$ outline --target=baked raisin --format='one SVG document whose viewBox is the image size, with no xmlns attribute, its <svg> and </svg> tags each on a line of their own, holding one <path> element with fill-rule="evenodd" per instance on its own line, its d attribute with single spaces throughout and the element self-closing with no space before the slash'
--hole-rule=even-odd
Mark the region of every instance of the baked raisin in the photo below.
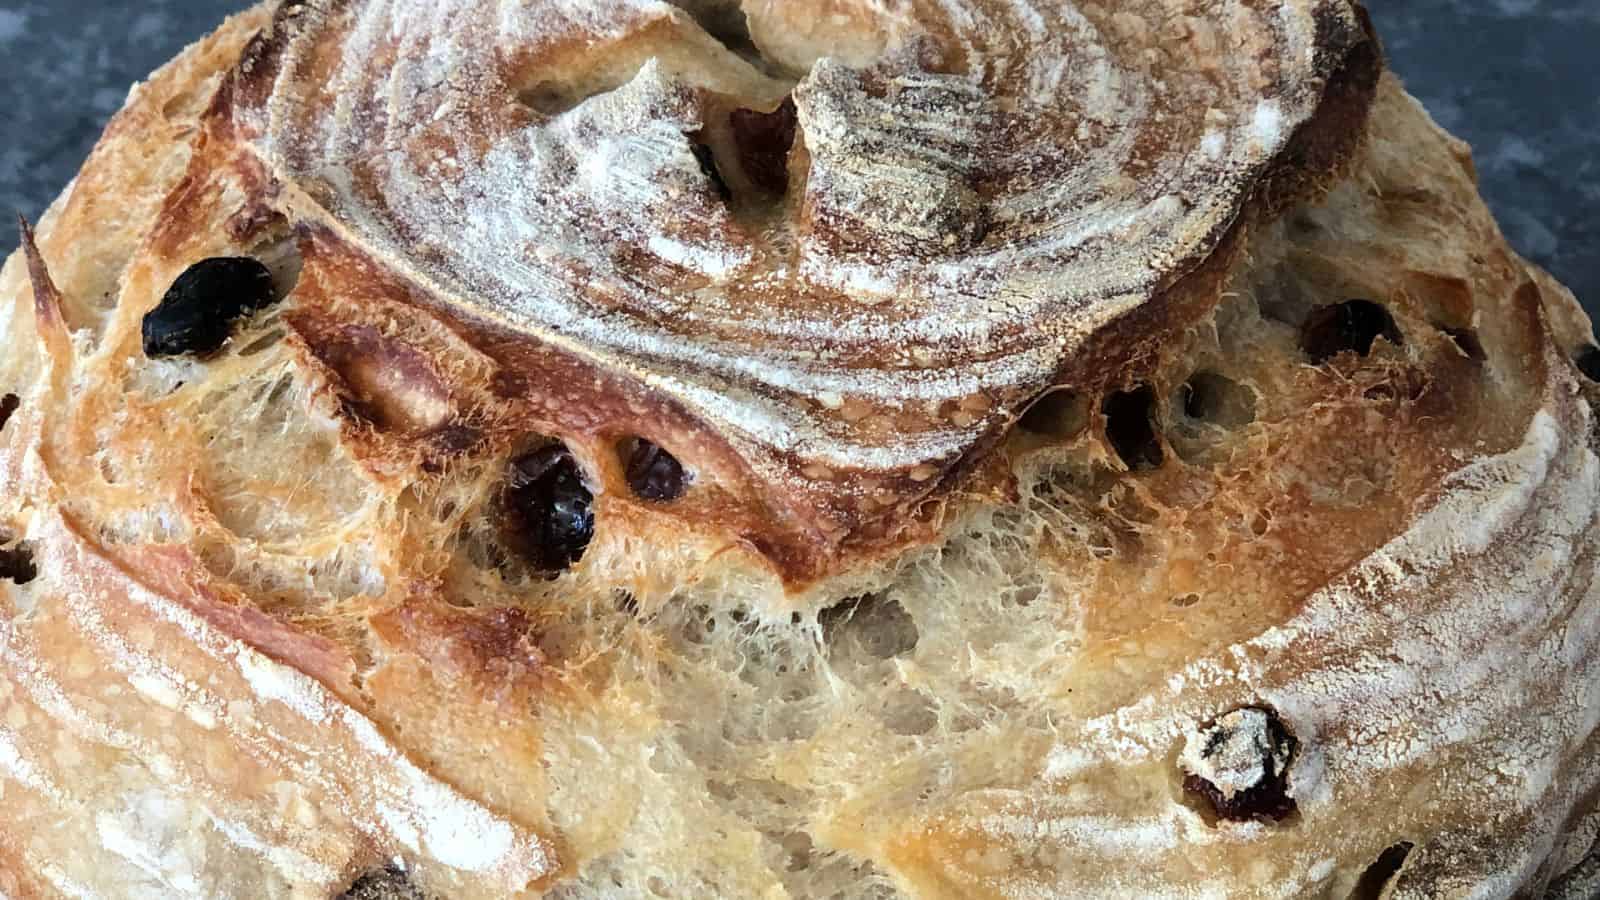
<svg viewBox="0 0 1600 900">
<path fill-rule="evenodd" d="M 237 321 L 275 302 L 276 294 L 271 273 L 262 263 L 254 259 L 238 257 L 215 257 L 195 263 L 176 279 L 156 308 L 146 315 L 142 323 L 143 352 L 151 358 L 184 355 L 205 356 L 216 352 L 227 342 Z"/>
<path fill-rule="evenodd" d="M 512 462 L 505 499 L 511 545 L 541 571 L 554 575 L 580 560 L 594 535 L 593 497 L 573 456 L 564 446 L 556 445 L 531 452 Z"/>
<path fill-rule="evenodd" d="M 629 485 L 636 495 L 646 500 L 659 501 L 670 501 L 682 496 L 686 489 L 688 478 L 680 462 L 663 448 L 651 442 L 640 439 L 631 442 L 632 446 L 627 462 L 626 477 Z"/>
<path fill-rule="evenodd" d="M 1185 775 L 1183 786 L 1186 793 L 1202 798 L 1221 820 L 1279 822 L 1296 812 L 1296 802 L 1288 794 L 1288 771 L 1299 745 L 1273 710 L 1247 706 L 1228 713 L 1189 736 L 1180 759 Z"/>
</svg>

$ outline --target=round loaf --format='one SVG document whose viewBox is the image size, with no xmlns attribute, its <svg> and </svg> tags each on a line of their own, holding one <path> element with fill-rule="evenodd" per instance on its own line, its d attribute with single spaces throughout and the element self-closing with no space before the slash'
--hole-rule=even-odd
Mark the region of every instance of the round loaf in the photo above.
<svg viewBox="0 0 1600 900">
<path fill-rule="evenodd" d="M 1471 159 L 1388 74 L 1365 11 L 1352 0 L 897 0 L 519 0 L 281 0 L 239 15 L 134 90 L 79 175 L 0 273 L 0 774 L 0 897 L 387 898 L 1593 898 L 1600 889 L 1600 352 L 1571 293 L 1509 250 L 1477 194 Z"/>
</svg>

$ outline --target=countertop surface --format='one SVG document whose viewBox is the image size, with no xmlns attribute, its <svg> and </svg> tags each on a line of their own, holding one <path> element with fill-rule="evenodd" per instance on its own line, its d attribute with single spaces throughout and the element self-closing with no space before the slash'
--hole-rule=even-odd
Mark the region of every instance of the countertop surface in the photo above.
<svg viewBox="0 0 1600 900">
<path fill-rule="evenodd" d="M 1472 143 L 1484 192 L 1514 246 L 1571 286 L 1594 316 L 1600 309 L 1600 70 L 1594 59 L 1600 43 L 1600 3 L 1595 0 L 1367 0 L 1393 66 L 1443 126 Z M 0 52 L 7 58 L 9 74 L 0 84 L 0 115 L 5 125 L 0 143 L 0 210 L 36 217 L 74 174 L 110 115 L 121 105 L 131 84 L 245 4 L 239 0 L 99 0 L 0 0 Z M 15 228 L 0 215 L 0 247 L 15 246 Z"/>
</svg>

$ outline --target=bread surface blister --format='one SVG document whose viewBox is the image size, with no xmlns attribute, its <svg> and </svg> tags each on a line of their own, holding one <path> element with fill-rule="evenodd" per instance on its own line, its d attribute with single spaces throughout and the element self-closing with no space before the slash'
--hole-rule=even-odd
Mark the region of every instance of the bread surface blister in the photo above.
<svg viewBox="0 0 1600 900">
<path fill-rule="evenodd" d="M 0 274 L 0 897 L 409 898 L 1591 898 L 1600 893 L 1600 604 L 1595 399 L 1600 353 L 1570 292 L 1510 251 L 1477 194 L 1471 159 L 1386 72 L 1365 11 L 1348 1 L 711 0 L 551 2 L 306 0 L 246 11 L 134 89 L 81 172 Z"/>
</svg>

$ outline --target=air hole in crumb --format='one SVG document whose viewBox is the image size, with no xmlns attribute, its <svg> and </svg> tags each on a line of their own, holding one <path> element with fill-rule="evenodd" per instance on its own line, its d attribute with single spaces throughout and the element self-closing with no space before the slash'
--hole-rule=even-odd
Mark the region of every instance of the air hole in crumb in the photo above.
<svg viewBox="0 0 1600 900">
<path fill-rule="evenodd" d="M 1475 361 L 1483 361 L 1488 357 L 1476 331 L 1470 328 L 1458 328 L 1441 326 L 1440 330 L 1450 337 L 1458 349 L 1468 358 Z"/>
<path fill-rule="evenodd" d="M 647 888 L 653 895 L 664 898 L 669 896 L 667 882 L 658 876 L 650 876 L 647 882 Z"/>
<path fill-rule="evenodd" d="M 12 547 L 0 549 L 0 579 L 8 580 L 18 585 L 24 585 L 34 580 L 38 573 L 31 547 L 24 543 L 19 543 Z"/>
<path fill-rule="evenodd" d="M 690 148 L 702 173 L 709 181 L 718 197 L 725 205 L 733 200 L 733 193 L 720 171 L 715 155 L 709 145 L 702 142 L 696 135 L 692 137 Z"/>
<path fill-rule="evenodd" d="M 1106 419 L 1106 436 L 1116 454 L 1130 470 L 1154 469 L 1160 466 L 1164 460 L 1164 452 L 1155 428 L 1155 393 L 1148 385 L 1142 385 L 1130 391 L 1115 393 L 1106 399 L 1102 409 Z"/>
<path fill-rule="evenodd" d="M 677 499 L 685 493 L 690 479 L 678 459 L 659 445 L 640 438 L 630 438 L 619 444 L 618 451 L 624 464 L 627 483 L 635 495 L 645 500 L 663 502 Z"/>
<path fill-rule="evenodd" d="M 248 358 L 259 354 L 278 344 L 287 334 L 282 328 L 274 328 L 252 340 L 238 351 L 238 356 Z"/>
<path fill-rule="evenodd" d="M 849 655 L 857 650 L 869 657 L 882 660 L 904 655 L 915 649 L 920 634 L 913 619 L 897 601 L 882 594 L 870 594 L 848 599 L 818 612 L 818 621 L 822 628 L 824 641 L 835 655 Z"/>
<path fill-rule="evenodd" d="M 803 831 L 790 833 L 782 836 L 778 842 L 786 857 L 785 867 L 787 871 L 794 872 L 802 871 L 810 867 L 812 855 L 814 851 L 814 842 L 809 834 Z"/>
<path fill-rule="evenodd" d="M 1386 888 L 1404 865 L 1414 846 L 1412 842 L 1402 840 L 1385 849 L 1373 863 L 1368 866 L 1349 895 L 1348 900 L 1378 900 Z"/>
<path fill-rule="evenodd" d="M 20 408 L 20 399 L 17 394 L 7 393 L 0 400 L 0 430 L 4 429 L 12 416 Z"/>
<path fill-rule="evenodd" d="M 558 444 L 539 449 L 519 457 L 510 466 L 503 503 L 507 526 L 504 530 L 509 544 L 540 571 L 548 575 L 558 574 L 580 560 L 594 535 L 593 496 L 575 459 L 566 447 Z"/>
<path fill-rule="evenodd" d="M 1591 344 L 1585 347 L 1574 356 L 1574 363 L 1581 373 L 1591 381 L 1600 383 L 1600 347 Z"/>
<path fill-rule="evenodd" d="M 1252 517 L 1250 524 L 1250 530 L 1253 536 L 1259 538 L 1265 536 L 1271 528 L 1273 516 L 1270 510 L 1263 509 L 1256 512 Z"/>
<path fill-rule="evenodd" d="M 738 153 L 740 167 L 747 181 L 769 202 L 784 197 L 788 187 L 788 162 L 797 132 L 796 108 L 791 98 L 786 98 L 772 113 L 748 109 L 736 109 L 729 114 L 728 122 L 731 136 Z"/>
<path fill-rule="evenodd" d="M 1314 364 L 1321 364 L 1342 353 L 1351 352 L 1363 357 L 1369 355 L 1376 340 L 1382 337 L 1397 345 L 1403 344 L 1403 338 L 1392 316 L 1382 305 L 1363 299 L 1355 299 L 1319 307 L 1311 311 L 1302 328 L 1300 342 L 1303 350 Z"/>
<path fill-rule="evenodd" d="M 409 878 L 404 871 L 393 865 L 363 873 L 335 900 L 424 900 L 425 895 Z"/>
<path fill-rule="evenodd" d="M 1055 390 L 1046 393 L 1031 404 L 1018 420 L 1019 427 L 1027 432 L 1054 439 L 1067 439 L 1078 435 L 1087 427 L 1089 420 L 1089 398 L 1076 392 L 1063 390 Z"/>
<path fill-rule="evenodd" d="M 1253 390 L 1223 375 L 1213 372 L 1198 372 L 1181 387 L 1183 413 L 1190 419 L 1227 428 L 1237 428 L 1254 422 L 1256 414 L 1256 396 Z"/>
<path fill-rule="evenodd" d="M 732 52 L 753 62 L 760 61 L 760 56 L 749 31 L 747 19 L 739 3 L 726 0 L 668 0 L 669 4 L 682 10 L 708 34 Z"/>
<path fill-rule="evenodd" d="M 911 689 L 902 689 L 890 694 L 883 703 L 882 718 L 885 727 L 892 733 L 903 736 L 913 736 L 929 733 L 938 724 L 938 718 L 931 700 L 919 691 Z"/>
</svg>

